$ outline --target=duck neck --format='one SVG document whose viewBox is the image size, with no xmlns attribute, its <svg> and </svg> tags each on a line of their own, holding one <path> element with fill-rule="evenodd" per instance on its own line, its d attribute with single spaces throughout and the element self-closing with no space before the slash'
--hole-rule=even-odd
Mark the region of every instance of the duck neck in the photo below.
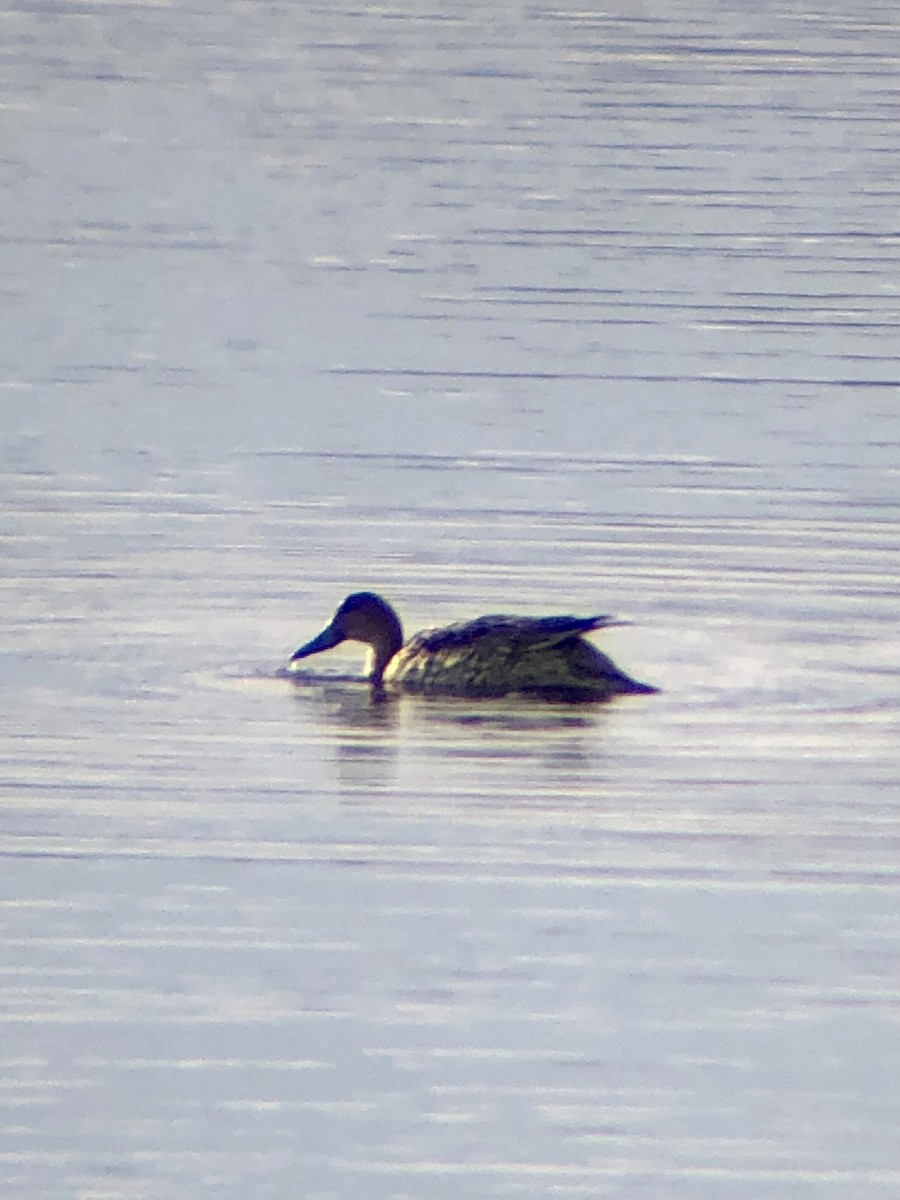
<svg viewBox="0 0 900 1200">
<path fill-rule="evenodd" d="M 390 620 L 386 619 L 382 625 L 369 639 L 369 654 L 366 671 L 370 682 L 376 685 L 381 683 L 384 671 L 390 661 L 403 645 L 402 626 L 393 611 L 385 614 L 385 619 L 390 615 Z"/>
</svg>

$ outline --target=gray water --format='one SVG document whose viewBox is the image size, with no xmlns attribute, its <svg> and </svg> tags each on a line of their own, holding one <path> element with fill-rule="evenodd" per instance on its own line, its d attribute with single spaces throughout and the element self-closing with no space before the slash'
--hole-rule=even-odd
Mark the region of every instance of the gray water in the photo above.
<svg viewBox="0 0 900 1200">
<path fill-rule="evenodd" d="M 302 1200 L 596 1197 L 874 1200 L 900 1195 L 900 717 L 897 627 L 900 548 L 900 21 L 894 4 L 755 5 L 646 3 L 572 9 L 522 5 L 92 4 L 8 3 L 0 21 L 0 439 L 2 580 L 0 1192 L 5 1200 Z M 371 705 L 352 649 L 309 661 L 316 678 L 291 686 L 278 671 L 359 586 L 388 594 L 412 629 L 494 611 L 616 613 L 631 623 L 601 636 L 616 661 L 663 692 L 599 707 L 413 700 Z"/>
</svg>

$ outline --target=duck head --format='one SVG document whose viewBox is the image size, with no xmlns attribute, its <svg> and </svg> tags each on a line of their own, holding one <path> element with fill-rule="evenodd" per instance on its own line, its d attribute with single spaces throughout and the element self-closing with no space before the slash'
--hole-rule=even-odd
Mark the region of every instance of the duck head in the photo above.
<svg viewBox="0 0 900 1200">
<path fill-rule="evenodd" d="M 348 596 L 337 610 L 330 624 L 318 635 L 295 652 L 289 661 L 293 662 L 335 647 L 345 641 L 358 641 L 370 647 L 366 673 L 373 684 L 380 684 L 383 672 L 391 658 L 403 645 L 402 627 L 396 613 L 386 601 L 372 592 L 358 592 Z"/>
</svg>

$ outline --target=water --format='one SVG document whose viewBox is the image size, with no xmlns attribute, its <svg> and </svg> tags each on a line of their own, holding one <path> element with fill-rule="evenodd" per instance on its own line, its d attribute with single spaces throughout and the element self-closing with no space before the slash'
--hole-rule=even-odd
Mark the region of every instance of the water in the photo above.
<svg viewBox="0 0 900 1200">
<path fill-rule="evenodd" d="M 640 5 L 598 10 L 509 6 L 9 5 L 4 14 L 0 460 L 4 549 L 0 754 L 3 944 L 0 1155 L 4 1200 L 403 1197 L 877 1198 L 897 1195 L 899 726 L 896 627 L 900 543 L 897 164 L 899 20 L 887 4 L 856 18 L 822 0 L 815 6 Z M 600 707 L 409 700 L 375 707 L 345 676 L 361 666 L 352 650 L 310 661 L 322 682 L 291 688 L 278 669 L 355 587 L 385 591 L 412 629 L 491 611 L 609 611 L 630 619 L 600 642 L 624 668 L 663 692 Z"/>
</svg>

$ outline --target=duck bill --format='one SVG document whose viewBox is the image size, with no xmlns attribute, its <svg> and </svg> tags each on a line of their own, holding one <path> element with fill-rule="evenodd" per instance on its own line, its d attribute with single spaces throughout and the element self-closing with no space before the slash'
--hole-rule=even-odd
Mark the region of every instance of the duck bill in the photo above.
<svg viewBox="0 0 900 1200">
<path fill-rule="evenodd" d="M 336 631 L 330 626 L 312 640 L 299 648 L 291 657 L 290 661 L 293 662 L 332 648 L 338 645 L 345 640 L 344 635 Z"/>
</svg>

